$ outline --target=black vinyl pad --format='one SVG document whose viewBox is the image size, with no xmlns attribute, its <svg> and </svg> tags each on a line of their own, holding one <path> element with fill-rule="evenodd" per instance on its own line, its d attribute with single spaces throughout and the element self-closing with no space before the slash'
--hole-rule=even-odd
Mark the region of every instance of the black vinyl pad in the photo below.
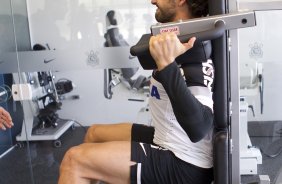
<svg viewBox="0 0 282 184">
<path fill-rule="evenodd" d="M 192 64 L 201 63 L 205 61 L 211 57 L 212 50 L 211 43 L 210 41 L 198 41 L 196 40 L 194 44 L 193 48 L 190 49 L 185 53 L 176 58 L 176 62 L 180 65 L 185 64 Z M 155 62 L 151 55 L 149 50 L 144 51 L 146 52 L 139 53 L 135 53 L 132 55 L 136 55 L 143 69 L 147 70 L 156 69 L 157 67 Z M 151 35 L 152 34 L 144 34 L 141 38 L 136 45 L 131 48 L 131 55 L 133 50 L 139 50 L 140 47 L 148 46 Z"/>
</svg>

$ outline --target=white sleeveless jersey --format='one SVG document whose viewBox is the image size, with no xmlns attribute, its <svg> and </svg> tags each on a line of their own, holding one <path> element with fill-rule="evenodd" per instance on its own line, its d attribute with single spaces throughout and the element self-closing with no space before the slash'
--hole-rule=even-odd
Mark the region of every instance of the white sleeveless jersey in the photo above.
<svg viewBox="0 0 282 184">
<path fill-rule="evenodd" d="M 149 100 L 149 104 L 151 111 L 152 119 L 152 123 L 155 128 L 154 143 L 160 146 L 173 152 L 176 156 L 182 160 L 202 168 L 209 168 L 213 167 L 212 146 L 212 131 L 204 138 L 200 141 L 196 143 L 191 142 L 191 141 L 186 133 L 177 121 L 173 111 L 171 103 L 167 94 L 162 84 L 157 81 L 152 77 L 150 87 L 151 94 Z M 207 87 L 195 86 L 191 86 L 193 87 L 188 87 L 193 95 L 203 104 L 213 109 L 212 94 Z M 205 95 L 197 93 L 197 91 L 208 91 L 209 95 Z M 189 106 L 187 106 L 187 111 L 189 111 Z"/>
</svg>

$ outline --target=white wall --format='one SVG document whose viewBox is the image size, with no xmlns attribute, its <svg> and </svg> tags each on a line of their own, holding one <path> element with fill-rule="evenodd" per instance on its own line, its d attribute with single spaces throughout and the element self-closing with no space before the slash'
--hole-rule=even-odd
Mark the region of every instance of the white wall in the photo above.
<svg viewBox="0 0 282 184">
<path fill-rule="evenodd" d="M 104 41 L 104 34 L 106 30 L 105 19 L 106 13 L 110 10 L 115 10 L 118 23 L 121 33 L 130 44 L 133 44 L 137 42 L 142 34 L 148 33 L 153 22 L 155 22 L 154 17 L 154 7 L 149 1 L 137 0 L 121 0 L 117 1 L 111 0 L 104 1 L 98 0 L 27 0 L 30 25 L 31 37 L 32 43 L 36 43 L 49 44 L 51 48 L 62 49 L 90 47 L 103 47 Z M 78 35 L 78 34 L 82 35 L 81 40 Z"/>
<path fill-rule="evenodd" d="M 106 31 L 106 13 L 110 10 L 115 10 L 120 32 L 130 45 L 134 44 L 138 41 L 142 34 L 148 33 L 150 31 L 149 27 L 154 23 L 154 8 L 149 1 L 139 0 L 78 0 L 27 0 L 30 31 L 32 45 L 38 43 L 44 45 L 48 44 L 50 49 L 63 50 L 79 49 L 88 52 L 91 48 L 100 47 L 104 47 L 104 34 Z M 67 71 L 55 72 L 56 78 L 66 78 L 72 80 L 77 87 L 68 95 L 79 94 L 80 100 L 67 100 L 63 101 L 63 106 L 59 113 L 62 118 L 75 119 L 85 125 L 89 125 L 93 123 L 112 123 L 124 121 L 136 121 L 138 112 L 141 108 L 146 106 L 147 102 L 131 102 L 126 99 L 136 96 L 146 99 L 143 94 L 137 94 L 128 90 L 121 84 L 114 88 L 114 94 L 111 100 L 106 99 L 103 94 L 104 76 L 102 68 L 91 71 Z M 139 69 L 139 74 L 148 76 L 149 73 Z"/>
<path fill-rule="evenodd" d="M 254 106 L 255 114 L 255 118 L 250 111 L 248 117 L 250 121 L 269 121 L 282 120 L 282 106 L 281 108 L 282 98 L 281 94 L 282 88 L 281 80 L 282 78 L 282 63 L 281 54 L 282 50 L 281 46 L 282 40 L 282 27 L 281 23 L 282 17 L 282 10 L 274 10 L 270 11 L 256 11 L 257 26 L 252 28 L 242 29 L 239 32 L 239 57 L 241 73 L 241 77 L 250 77 L 251 75 L 250 71 L 256 72 L 256 63 L 260 63 L 263 64 L 264 88 L 264 101 L 263 114 L 260 113 L 260 102 L 258 86 L 255 86 L 250 90 L 240 92 L 244 93 L 249 93 L 247 97 L 249 104 Z"/>
</svg>

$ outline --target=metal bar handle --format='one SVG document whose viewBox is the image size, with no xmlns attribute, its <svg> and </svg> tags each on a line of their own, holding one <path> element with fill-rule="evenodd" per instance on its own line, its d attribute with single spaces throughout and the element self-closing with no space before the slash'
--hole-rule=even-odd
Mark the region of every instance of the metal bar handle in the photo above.
<svg viewBox="0 0 282 184">
<path fill-rule="evenodd" d="M 179 40 L 183 43 L 183 42 L 187 42 L 190 38 L 195 37 L 197 38 L 197 41 L 201 41 L 212 40 L 218 38 L 224 34 L 225 30 L 225 22 L 222 20 L 217 20 L 214 25 L 215 25 L 214 29 L 209 30 L 195 33 L 184 35 L 178 36 Z M 148 39 L 141 44 L 137 44 L 137 45 L 131 47 L 130 50 L 131 55 L 136 56 L 144 55 L 145 53 L 149 51 L 149 36 Z"/>
</svg>

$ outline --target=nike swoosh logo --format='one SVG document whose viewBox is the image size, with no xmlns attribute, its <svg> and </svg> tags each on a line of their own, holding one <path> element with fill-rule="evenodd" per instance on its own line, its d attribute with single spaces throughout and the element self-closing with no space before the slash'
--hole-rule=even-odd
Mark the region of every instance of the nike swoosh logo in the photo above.
<svg viewBox="0 0 282 184">
<path fill-rule="evenodd" d="M 133 59 L 137 56 L 133 56 L 129 55 L 129 59 Z"/>
<path fill-rule="evenodd" d="M 46 64 L 51 62 L 51 61 L 55 60 L 55 58 L 53 59 L 48 60 L 44 59 L 44 63 Z"/>
</svg>

